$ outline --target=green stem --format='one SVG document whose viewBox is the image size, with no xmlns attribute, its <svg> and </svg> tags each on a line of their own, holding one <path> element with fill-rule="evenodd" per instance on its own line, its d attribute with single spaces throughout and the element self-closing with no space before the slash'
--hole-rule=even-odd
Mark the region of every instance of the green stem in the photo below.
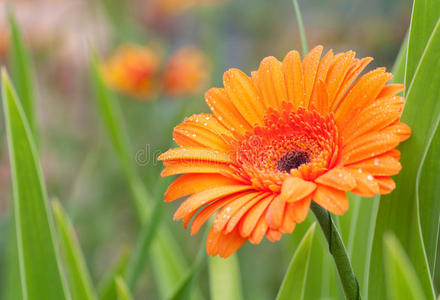
<svg viewBox="0 0 440 300">
<path fill-rule="evenodd" d="M 308 49 L 305 31 L 304 24 L 302 19 L 302 15 L 300 10 L 299 7 L 297 0 L 293 0 L 293 4 L 297 20 L 300 33 L 302 48 L 302 55 L 304 56 L 308 53 Z"/>
<path fill-rule="evenodd" d="M 333 222 L 330 213 L 312 201 L 311 208 L 317 219 L 329 245 L 329 251 L 333 257 L 338 271 L 341 282 L 343 286 L 346 297 L 349 300 L 360 300 L 361 298 L 358 282 L 353 271 L 349 258 L 342 240 L 337 228 Z"/>
</svg>

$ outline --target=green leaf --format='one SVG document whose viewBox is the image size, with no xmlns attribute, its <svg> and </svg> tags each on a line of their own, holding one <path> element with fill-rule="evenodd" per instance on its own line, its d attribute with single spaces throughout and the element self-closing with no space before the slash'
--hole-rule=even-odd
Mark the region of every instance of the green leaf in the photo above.
<svg viewBox="0 0 440 300">
<path fill-rule="evenodd" d="M 221 300 L 223 299 L 238 300 L 242 299 L 242 293 L 240 273 L 238 258 L 236 254 L 232 254 L 229 258 L 225 259 L 218 257 L 209 257 L 209 269 L 210 295 L 212 300 Z"/>
<path fill-rule="evenodd" d="M 440 1 L 436 0 L 414 0 L 409 35 L 409 42 L 406 63 L 405 85 L 407 91 L 411 84 L 428 41 L 433 30 L 440 17 Z"/>
<path fill-rule="evenodd" d="M 63 255 L 64 263 L 68 277 L 69 285 L 73 300 L 92 300 L 97 298 L 80 246 L 73 226 L 59 202 L 55 200 L 52 203 L 52 207 L 56 225 L 58 229 L 60 242 Z"/>
<path fill-rule="evenodd" d="M 394 300 L 419 300 L 426 299 L 423 294 L 422 288 L 412 265 L 399 242 L 393 234 L 386 234 L 384 237 L 384 262 L 386 274 L 386 281 L 388 297 L 387 299 Z"/>
<path fill-rule="evenodd" d="M 153 201 L 151 196 L 146 189 L 135 169 L 129 144 L 125 130 L 122 115 L 114 95 L 105 85 L 99 73 L 99 63 L 97 57 L 92 56 L 91 74 L 95 96 L 103 124 L 109 136 L 125 175 L 135 202 L 136 212 L 141 224 L 145 222 L 150 214 Z M 167 297 L 185 275 L 186 263 L 176 242 L 167 228 L 163 225 L 152 246 L 152 262 L 159 289 L 159 294 L 163 297 Z"/>
<path fill-rule="evenodd" d="M 29 126 L 34 137 L 36 140 L 35 109 L 34 89 L 31 68 L 31 61 L 28 49 L 23 41 L 23 39 L 12 11 L 9 11 L 9 22 L 11 30 L 11 54 L 10 58 L 11 62 L 11 74 L 14 82 L 17 89 L 17 93 L 21 102 L 25 115 L 28 121 Z"/>
<path fill-rule="evenodd" d="M 119 276 L 123 276 L 126 271 L 129 258 L 129 250 L 123 250 L 116 263 L 104 277 L 103 280 L 99 283 L 98 288 L 99 300 L 113 300 L 117 299 L 117 290 L 115 282 L 115 278 Z"/>
<path fill-rule="evenodd" d="M 128 263 L 127 271 L 125 276 L 127 285 L 130 291 L 134 291 L 135 289 L 136 283 L 146 262 L 153 241 L 159 227 L 162 215 L 163 201 L 158 200 L 153 211 L 151 221 L 144 224 L 139 236 L 134 252 L 131 257 Z"/>
<path fill-rule="evenodd" d="M 121 276 L 117 276 L 119 277 L 116 277 L 115 282 L 117 288 L 118 300 L 130 300 L 134 299 L 131 294 L 124 280 Z"/>
<path fill-rule="evenodd" d="M 279 300 L 298 299 L 300 300 L 304 298 L 304 293 L 305 289 L 308 270 L 309 261 L 310 259 L 311 247 L 315 229 L 315 224 L 314 222 L 304 236 L 301 242 L 295 252 L 293 256 L 280 288 L 276 299 Z"/>
<path fill-rule="evenodd" d="M 199 251 L 199 252 L 192 267 L 181 281 L 177 287 L 171 294 L 172 295 L 166 299 L 171 300 L 185 300 L 190 299 L 194 290 L 194 286 L 196 278 L 200 272 L 202 268 L 205 257 L 205 251 L 203 246 Z"/>
<path fill-rule="evenodd" d="M 432 283 L 426 254 L 422 239 L 420 217 L 421 211 L 432 209 L 426 206 L 425 200 L 419 201 L 417 189 L 422 183 L 418 181 L 419 173 L 426 157 L 440 119 L 440 71 L 440 34 L 440 21 L 436 26 L 431 36 L 407 94 L 407 101 L 401 119 L 412 128 L 412 135 L 410 139 L 402 144 L 400 148 L 402 155 L 401 161 L 403 168 L 401 172 L 395 179 L 397 188 L 393 193 L 383 196 L 380 202 L 373 248 L 369 290 L 371 299 L 379 299 L 385 296 L 383 276 L 382 253 L 383 233 L 390 230 L 397 236 L 415 268 L 417 275 L 420 279 L 426 299 L 434 299 Z"/>
<path fill-rule="evenodd" d="M 404 83 L 405 79 L 406 60 L 408 48 L 408 36 L 405 36 L 405 38 L 402 44 L 395 62 L 392 70 L 393 76 L 394 74 L 393 81 L 395 83 Z"/>
<path fill-rule="evenodd" d="M 366 299 L 368 299 L 368 288 L 369 270 L 374 233 L 375 229 L 376 219 L 379 203 L 379 197 L 369 198 L 364 198 L 353 194 L 349 194 L 350 204 L 350 208 L 344 215 L 339 217 L 341 230 L 341 234 L 347 247 L 347 251 L 348 253 L 361 290 L 361 295 Z"/>
<path fill-rule="evenodd" d="M 37 155 L 36 146 L 21 104 L 15 92 L 5 71 L 2 71 L 2 94 L 9 150 L 11 169 L 13 197 L 19 261 L 23 298 L 30 300 L 52 299 L 56 300 L 69 299 L 62 276 L 54 242 L 54 228 L 49 207 L 41 169 Z"/>
<path fill-rule="evenodd" d="M 4 274 L 7 274 L 5 282 L 4 288 L 1 293 L 2 296 L 1 299 L 23 299 L 22 294 L 22 289 L 20 279 L 20 273 L 18 257 L 17 239 L 16 230 L 15 217 L 14 219 L 13 207 L 10 208 L 11 214 L 8 221 L 8 232 L 6 248 L 6 266 Z"/>
<path fill-rule="evenodd" d="M 302 51 L 302 55 L 305 56 L 308 52 L 307 40 L 306 37 L 304 25 L 301 12 L 297 0 L 293 0 L 293 4 L 298 25 L 301 39 Z"/>
</svg>

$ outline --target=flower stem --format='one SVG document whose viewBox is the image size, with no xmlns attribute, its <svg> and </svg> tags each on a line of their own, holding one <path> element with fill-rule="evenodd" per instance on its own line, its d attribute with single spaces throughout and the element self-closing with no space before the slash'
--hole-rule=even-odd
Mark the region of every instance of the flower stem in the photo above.
<svg viewBox="0 0 440 300">
<path fill-rule="evenodd" d="M 360 300 L 361 298 L 359 286 L 351 265 L 348 255 L 340 235 L 333 221 L 329 212 L 312 201 L 311 208 L 315 215 L 326 238 L 329 246 L 329 250 L 334 259 L 345 294 L 348 300 Z"/>
</svg>

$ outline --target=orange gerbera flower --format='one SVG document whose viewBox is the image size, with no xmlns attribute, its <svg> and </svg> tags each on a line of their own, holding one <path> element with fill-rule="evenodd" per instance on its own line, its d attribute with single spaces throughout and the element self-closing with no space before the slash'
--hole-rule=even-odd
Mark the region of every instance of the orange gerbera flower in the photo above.
<svg viewBox="0 0 440 300">
<path fill-rule="evenodd" d="M 167 65 L 165 72 L 165 89 L 168 94 L 175 96 L 179 96 L 197 93 L 197 92 L 201 91 L 206 84 L 209 77 L 210 69 L 210 62 L 204 53 L 198 48 L 191 46 L 187 46 L 180 49 L 174 54 L 171 57 Z"/>
<path fill-rule="evenodd" d="M 386 84 L 393 76 L 382 68 L 376 69 L 356 79 L 373 58 L 356 59 L 353 51 L 333 55 L 331 50 L 320 59 L 323 48 L 318 45 L 301 61 L 297 51 L 288 52 L 282 63 L 273 57 L 266 57 L 251 77 L 236 69 L 231 69 L 224 74 L 224 88 L 212 88 L 206 94 L 206 100 L 213 114 L 195 114 L 174 129 L 174 138 L 179 148 L 170 150 L 160 156 L 165 166 L 161 176 L 184 174 L 172 183 L 165 194 L 165 200 L 169 202 L 191 194 L 176 211 L 174 218 L 181 219 L 186 227 L 194 216 L 190 233 L 195 234 L 211 215 L 216 214 L 207 242 L 207 254 L 226 257 L 232 254 L 246 241 L 257 244 L 266 236 L 270 241 L 280 240 L 282 233 L 291 233 L 296 224 L 305 220 L 312 200 L 334 214 L 341 215 L 348 209 L 347 191 L 366 197 L 389 193 L 396 187 L 390 176 L 400 172 L 400 152 L 394 148 L 410 136 L 410 128 L 399 121 L 404 102 L 397 94 L 404 89 L 400 84 Z"/>
<path fill-rule="evenodd" d="M 157 86 L 157 80 L 160 64 L 160 56 L 156 46 L 147 47 L 131 44 L 127 44 L 119 47 L 113 55 L 102 65 L 101 70 L 103 77 L 109 86 L 121 92 L 126 93 L 136 98 L 143 99 L 149 98 L 156 92 Z"/>
</svg>

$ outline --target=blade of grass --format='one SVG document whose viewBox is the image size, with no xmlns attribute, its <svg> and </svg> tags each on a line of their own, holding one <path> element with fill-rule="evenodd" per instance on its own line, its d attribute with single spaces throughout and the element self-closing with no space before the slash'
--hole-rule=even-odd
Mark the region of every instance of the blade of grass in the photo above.
<svg viewBox="0 0 440 300">
<path fill-rule="evenodd" d="M 149 222 L 145 222 L 142 229 L 137 242 L 136 247 L 128 263 L 126 275 L 125 277 L 127 286 L 131 292 L 135 290 L 136 283 L 147 260 L 151 245 L 153 241 L 158 229 L 161 222 L 162 213 L 163 209 L 163 202 L 158 200 L 153 211 L 151 220 Z"/>
<path fill-rule="evenodd" d="M 238 257 L 235 254 L 226 259 L 218 257 L 209 257 L 209 273 L 210 291 L 210 295 L 212 300 L 219 300 L 223 299 L 238 300 L 242 299 L 242 294 L 240 273 Z"/>
<path fill-rule="evenodd" d="M 2 94 L 11 167 L 13 198 L 20 271 L 23 298 L 29 300 L 37 299 L 54 300 L 70 299 L 62 275 L 54 241 L 54 227 L 49 207 L 41 169 L 34 140 L 22 107 L 5 71 L 2 70 Z"/>
<path fill-rule="evenodd" d="M 134 299 L 131 294 L 130 291 L 127 286 L 125 281 L 124 280 L 121 276 L 117 276 L 119 277 L 116 277 L 115 282 L 117 288 L 118 300 L 132 300 Z"/>
<path fill-rule="evenodd" d="M 104 127 L 106 129 L 125 175 L 135 202 L 135 207 L 140 223 L 144 224 L 151 212 L 152 198 L 146 189 L 135 169 L 133 162 L 128 140 L 127 135 L 124 131 L 122 117 L 120 111 L 113 93 L 108 90 L 104 84 L 99 73 L 99 63 L 95 54 L 92 58 L 91 72 L 95 97 Z M 186 264 L 180 251 L 170 232 L 163 225 L 152 246 L 152 261 L 155 274 L 158 279 L 159 292 L 162 297 L 167 297 L 185 274 Z"/>
<path fill-rule="evenodd" d="M 420 203 L 417 191 L 418 182 L 418 175 L 425 159 L 440 119 L 440 71 L 439 73 L 440 63 L 440 22 L 438 22 L 431 36 L 413 79 L 412 83 L 407 92 L 407 101 L 401 119 L 412 128 L 412 137 L 400 146 L 402 157 L 401 161 L 403 168 L 401 172 L 395 179 L 397 188 L 393 193 L 381 197 L 374 240 L 370 273 L 369 296 L 373 299 L 379 299 L 385 297 L 385 289 L 383 277 L 382 251 L 383 247 L 383 232 L 392 231 L 401 242 L 411 261 L 421 282 L 426 299 L 434 299 L 434 294 L 428 262 L 422 238 L 422 233 L 420 219 L 421 210 L 431 210 L 424 203 Z"/>
<path fill-rule="evenodd" d="M 11 53 L 10 57 L 11 67 L 11 75 L 17 89 L 17 93 L 21 102 L 24 112 L 29 124 L 32 133 L 38 144 L 35 120 L 35 108 L 34 89 L 31 68 L 31 61 L 28 49 L 23 41 L 22 35 L 17 24 L 15 17 L 11 9 L 9 12 L 9 23 L 11 31 Z"/>
<path fill-rule="evenodd" d="M 98 288 L 99 300 L 113 300 L 117 299 L 117 291 L 115 281 L 114 279 L 119 276 L 123 276 L 125 273 L 127 268 L 129 257 L 129 250 L 124 250 L 121 254 L 116 263 L 104 277 L 104 279 L 99 283 Z"/>
<path fill-rule="evenodd" d="M 18 255 L 17 240 L 15 219 L 13 209 L 11 205 L 11 211 L 8 223 L 8 231 L 6 251 L 6 268 L 3 275 L 5 276 L 6 280 L 1 292 L 2 298 L 0 299 L 23 299 L 22 293 L 22 289 L 20 279 L 20 271 L 19 266 Z"/>
<path fill-rule="evenodd" d="M 409 39 L 408 50 L 406 60 L 405 83 L 406 89 L 407 91 L 412 83 L 412 81 L 431 34 L 440 16 L 440 1 L 436 0 L 414 0 L 409 35 Z"/>
<path fill-rule="evenodd" d="M 399 242 L 393 234 L 386 234 L 384 237 L 384 260 L 388 298 L 386 299 L 395 300 L 421 300 L 425 299 L 422 288 L 412 265 Z"/>
<path fill-rule="evenodd" d="M 407 56 L 408 46 L 408 34 L 407 34 L 404 39 L 395 62 L 393 66 L 392 73 L 394 75 L 393 80 L 394 83 L 404 83 L 405 79 L 406 60 Z"/>
<path fill-rule="evenodd" d="M 195 281 L 202 268 L 203 264 L 205 260 L 205 248 L 201 247 L 193 264 L 191 268 L 184 277 L 179 284 L 176 289 L 172 292 L 170 297 L 166 298 L 169 300 L 185 300 L 190 299 L 194 290 Z"/>
<path fill-rule="evenodd" d="M 306 40 L 305 28 L 303 22 L 302 15 L 297 0 L 293 0 L 293 4 L 298 25 L 301 39 L 302 51 L 302 55 L 304 56 L 308 53 L 307 38 Z"/>
<path fill-rule="evenodd" d="M 67 274 L 70 289 L 72 296 L 72 300 L 91 300 L 98 299 L 92 283 L 76 234 L 72 224 L 66 214 L 59 201 L 55 200 L 51 202 L 56 225 L 58 229 L 60 242 Z"/>
<path fill-rule="evenodd" d="M 304 236 L 293 256 L 283 280 L 276 299 L 279 300 L 286 300 L 294 298 L 300 300 L 304 299 L 304 294 L 306 283 L 310 258 L 311 249 L 315 228 L 315 223 L 313 223 Z"/>
</svg>

